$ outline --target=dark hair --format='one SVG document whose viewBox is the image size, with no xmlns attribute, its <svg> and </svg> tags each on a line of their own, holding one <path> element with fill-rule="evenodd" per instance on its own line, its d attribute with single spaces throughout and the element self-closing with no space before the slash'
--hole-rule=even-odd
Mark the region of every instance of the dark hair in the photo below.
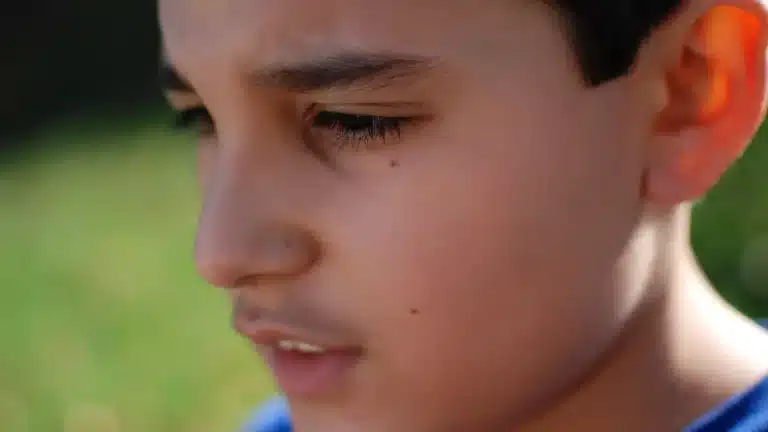
<svg viewBox="0 0 768 432">
<path fill-rule="evenodd" d="M 684 0 L 547 0 L 562 16 L 569 36 L 578 59 L 585 82 L 591 86 L 596 86 L 620 77 L 628 73 L 633 65 L 640 47 L 653 30 L 671 16 L 682 4 Z"/>
</svg>

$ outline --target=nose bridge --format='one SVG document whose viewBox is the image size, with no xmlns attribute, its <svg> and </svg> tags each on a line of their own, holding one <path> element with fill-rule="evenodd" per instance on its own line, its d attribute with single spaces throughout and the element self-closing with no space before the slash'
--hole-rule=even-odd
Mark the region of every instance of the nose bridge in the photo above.
<svg viewBox="0 0 768 432">
<path fill-rule="evenodd" d="M 294 217 L 301 212 L 301 193 L 291 181 L 286 181 L 292 170 L 284 157 L 274 154 L 268 157 L 264 151 L 251 151 L 246 147 L 230 147 L 231 151 L 221 151 L 210 171 L 199 220 L 195 249 L 197 268 L 203 277 L 215 286 L 230 287 L 236 285 L 241 280 L 255 280 L 296 275 L 307 269 L 316 258 L 319 249 L 313 234 Z"/>
</svg>

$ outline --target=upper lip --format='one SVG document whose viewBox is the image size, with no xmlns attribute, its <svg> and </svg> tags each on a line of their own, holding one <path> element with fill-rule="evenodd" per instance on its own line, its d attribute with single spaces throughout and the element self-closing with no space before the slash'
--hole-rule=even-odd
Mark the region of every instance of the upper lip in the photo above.
<svg viewBox="0 0 768 432">
<path fill-rule="evenodd" d="M 310 330 L 276 322 L 272 322 L 258 319 L 254 319 L 245 314 L 238 314 L 234 316 L 233 325 L 236 331 L 247 338 L 256 345 L 263 346 L 276 346 L 281 341 L 292 341 L 301 342 L 321 347 L 326 350 L 341 350 L 345 351 L 354 350 L 355 345 L 347 343 L 343 341 L 318 334 Z"/>
<path fill-rule="evenodd" d="M 344 331 L 331 320 L 323 317 L 319 310 L 303 304 L 286 305 L 278 310 L 264 308 L 243 292 L 234 297 L 232 323 L 235 330 L 256 345 L 264 347 L 277 346 L 282 341 L 294 341 L 317 346 L 327 350 L 359 351 L 360 344 L 356 343 L 357 338 L 349 338 L 353 335 Z"/>
</svg>

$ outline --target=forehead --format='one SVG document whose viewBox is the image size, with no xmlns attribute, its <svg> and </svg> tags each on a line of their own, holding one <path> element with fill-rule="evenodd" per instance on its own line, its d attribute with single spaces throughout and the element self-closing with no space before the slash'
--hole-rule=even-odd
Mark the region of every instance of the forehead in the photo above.
<svg viewBox="0 0 768 432">
<path fill-rule="evenodd" d="M 436 55 L 459 51 L 471 53 L 481 50 L 488 52 L 501 45 L 509 50 L 508 39 L 534 24 L 525 16 L 530 2 L 523 0 L 160 0 L 160 19 L 166 51 L 170 57 L 194 57 L 201 59 L 225 56 L 250 62 L 254 57 L 262 61 L 284 62 L 305 56 L 315 56 L 343 50 L 363 49 L 368 50 L 408 52 Z"/>
</svg>

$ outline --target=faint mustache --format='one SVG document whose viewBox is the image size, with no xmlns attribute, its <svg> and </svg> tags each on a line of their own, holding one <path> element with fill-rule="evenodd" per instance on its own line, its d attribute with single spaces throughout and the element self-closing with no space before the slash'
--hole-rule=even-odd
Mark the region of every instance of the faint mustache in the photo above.
<svg viewBox="0 0 768 432">
<path fill-rule="evenodd" d="M 264 308 L 244 294 L 236 294 L 233 299 L 232 325 L 236 328 L 241 328 L 246 325 L 253 325 L 258 324 L 266 326 L 277 326 L 290 328 L 320 336 L 339 338 L 353 333 L 349 329 L 341 325 L 338 321 L 321 312 L 316 308 L 295 302 L 279 309 L 272 309 Z"/>
</svg>

